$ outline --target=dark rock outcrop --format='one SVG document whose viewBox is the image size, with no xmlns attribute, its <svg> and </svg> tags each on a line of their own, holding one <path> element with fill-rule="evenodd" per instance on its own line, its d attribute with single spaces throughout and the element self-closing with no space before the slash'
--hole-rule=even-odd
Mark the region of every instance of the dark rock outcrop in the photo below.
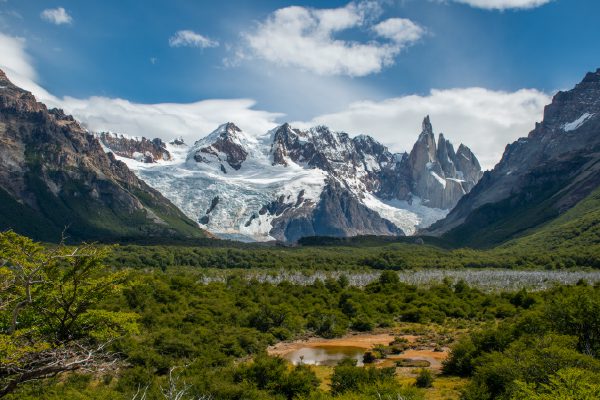
<svg viewBox="0 0 600 400">
<path fill-rule="evenodd" d="M 437 145 L 429 117 L 425 117 L 423 124 L 422 131 L 407 160 L 412 176 L 412 193 L 422 199 L 424 204 L 431 207 L 443 209 L 452 209 L 457 203 L 479 180 L 482 174 L 478 161 L 469 149 L 461 144 L 459 148 L 459 153 L 455 153 L 453 145 L 440 134 Z M 464 159 L 465 155 L 469 159 Z"/>
<path fill-rule="evenodd" d="M 123 157 L 133 159 L 147 163 L 153 163 L 159 160 L 163 160 L 167 161 L 171 159 L 171 154 L 167 151 L 165 143 L 161 139 L 157 138 L 149 140 L 144 137 L 140 138 L 132 138 L 119 134 L 106 132 L 102 132 L 97 135 L 99 141 L 108 149 L 117 155 Z"/>
<path fill-rule="evenodd" d="M 279 208 L 276 213 L 278 217 L 274 219 L 271 235 L 279 240 L 294 242 L 303 237 L 312 236 L 320 236 L 343 237 L 362 235 L 366 233 L 384 236 L 404 236 L 403 232 L 391 222 L 383 218 L 376 212 L 368 208 L 338 182 L 330 180 L 321 194 L 319 201 L 314 208 L 304 203 L 302 207 Z"/>
<path fill-rule="evenodd" d="M 458 154 L 441 133 L 437 145 L 429 117 L 423 120 L 423 129 L 410 154 L 393 154 L 384 146 L 369 136 L 361 135 L 351 139 L 346 133 L 331 132 L 327 127 L 322 126 L 306 131 L 291 128 L 290 124 L 285 124 L 274 130 L 271 151 L 274 164 L 287 165 L 291 161 L 323 170 L 344 182 L 359 181 L 367 191 L 374 192 L 386 199 L 411 200 L 412 196 L 419 196 L 426 206 L 448 210 L 455 206 L 459 199 L 473 187 L 482 176 L 481 168 L 476 158 L 468 148 L 461 143 Z"/>
</svg>

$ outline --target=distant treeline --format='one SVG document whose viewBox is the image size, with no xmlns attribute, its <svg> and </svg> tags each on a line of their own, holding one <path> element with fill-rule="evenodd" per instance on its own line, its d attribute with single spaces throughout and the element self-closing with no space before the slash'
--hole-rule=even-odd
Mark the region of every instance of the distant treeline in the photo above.
<svg viewBox="0 0 600 400">
<path fill-rule="evenodd" d="M 512 269 L 535 268 L 553 269 L 570 268 L 600 268 L 600 253 L 593 247 L 558 249 L 549 252 L 528 246 L 522 246 L 518 243 L 509 247 L 486 250 L 460 249 L 450 250 L 427 244 L 422 245 L 403 243 L 376 243 L 372 242 L 368 245 L 359 245 L 349 240 L 345 246 L 343 241 L 327 239 L 336 245 L 324 246 L 317 246 L 312 238 L 312 245 L 293 247 L 242 245 L 229 243 L 229 247 L 191 246 L 151 246 L 127 245 L 115 247 L 108 261 L 111 266 L 138 268 L 166 268 L 172 266 L 187 266 L 201 268 L 219 268 L 226 269 L 237 268 L 333 270 L 338 269 L 363 269 L 368 268 L 397 270 L 423 268 L 505 268 Z"/>
</svg>

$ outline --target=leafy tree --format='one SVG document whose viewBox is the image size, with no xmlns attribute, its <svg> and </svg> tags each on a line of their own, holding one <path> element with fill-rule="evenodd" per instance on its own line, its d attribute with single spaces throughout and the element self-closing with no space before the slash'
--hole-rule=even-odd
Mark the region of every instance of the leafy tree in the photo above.
<svg viewBox="0 0 600 400">
<path fill-rule="evenodd" d="M 398 274 L 396 272 L 389 270 L 387 270 L 382 272 L 379 278 L 379 283 L 382 285 L 396 285 L 400 282 Z"/>
<path fill-rule="evenodd" d="M 108 346 L 114 339 L 127 332 L 136 332 L 136 314 L 94 308 L 102 298 L 118 294 L 125 277 L 124 272 L 108 273 L 102 262 L 107 250 L 88 245 L 72 248 L 61 245 L 49 249 L 9 230 L 0 234 L 0 398 L 14 391 L 23 383 L 53 376 L 63 372 L 81 369 L 93 369 L 100 370 L 110 367 L 116 358 L 108 352 Z"/>
<path fill-rule="evenodd" d="M 274 394 L 282 394 L 289 400 L 299 397 L 306 396 L 318 387 L 319 381 L 313 371 L 307 365 L 300 365 L 296 366 L 290 371 L 287 366 L 286 361 L 277 357 L 273 357 L 259 356 L 251 363 L 242 367 L 237 373 L 237 378 L 238 382 L 245 381 L 251 383 L 261 390 L 266 390 Z"/>
<path fill-rule="evenodd" d="M 300 397 L 305 397 L 318 388 L 320 382 L 311 368 L 305 365 L 296 365 L 282 380 L 279 392 L 285 395 L 289 400 Z"/>
<path fill-rule="evenodd" d="M 547 318 L 555 329 L 566 334 L 575 335 L 578 339 L 578 349 L 584 353 L 593 356 L 600 356 L 600 290 L 585 286 L 578 286 L 570 289 L 568 293 L 561 293 L 561 295 L 553 297 L 546 307 Z"/>
<path fill-rule="evenodd" d="M 592 373 L 588 371 L 576 368 L 567 368 L 558 371 L 557 373 L 549 378 L 549 382 L 538 387 L 533 384 L 528 384 L 522 381 L 517 381 L 517 389 L 510 400 L 553 400 L 557 399 L 564 400 L 594 400 L 600 398 L 600 375 Z"/>
<path fill-rule="evenodd" d="M 471 388 L 476 387 L 478 393 L 482 391 L 487 392 L 491 398 L 505 398 L 515 391 L 515 382 L 520 381 L 537 386 L 549 383 L 549 377 L 557 373 L 560 369 L 574 367 L 596 371 L 600 371 L 600 362 L 589 356 L 579 353 L 576 349 L 577 338 L 554 334 L 548 334 L 541 337 L 535 337 L 525 336 L 515 341 L 502 353 L 496 352 L 484 354 L 477 360 L 478 364 Z"/>
</svg>

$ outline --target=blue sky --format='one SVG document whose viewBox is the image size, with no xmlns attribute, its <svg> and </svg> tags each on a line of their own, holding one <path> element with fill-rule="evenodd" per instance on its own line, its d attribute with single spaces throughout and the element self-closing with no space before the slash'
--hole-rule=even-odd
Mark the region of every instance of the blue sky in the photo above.
<svg viewBox="0 0 600 400">
<path fill-rule="evenodd" d="M 21 40 L 24 54 L 35 73 L 34 81 L 58 98 L 86 99 L 95 96 L 124 99 L 135 104 L 175 103 L 184 104 L 213 99 L 252 99 L 251 109 L 273 113 L 263 117 L 273 121 L 338 122 L 340 129 L 372 134 L 391 146 L 406 147 L 411 140 L 371 131 L 370 126 L 389 131 L 375 123 L 350 115 L 356 104 L 382 105 L 394 98 L 411 109 L 407 96 L 416 95 L 426 100 L 432 97 L 431 90 L 448 91 L 481 87 L 493 94 L 514 94 L 523 89 L 536 89 L 530 100 L 519 98 L 519 106 L 527 108 L 527 101 L 536 103 L 529 117 L 493 137 L 495 150 L 481 148 L 491 165 L 499 156 L 505 143 L 527 133 L 525 126 L 540 118 L 542 97 L 557 90 L 571 88 L 587 71 L 599 68 L 600 2 L 596 0 L 438 0 L 340 1 L 259 1 L 202 1 L 166 0 L 138 1 L 126 0 L 82 1 L 0 0 L 0 33 Z M 440 112 L 440 126 L 464 142 L 477 132 L 463 133 L 470 127 L 451 122 Z M 300 23 L 302 46 L 286 45 L 297 39 L 288 27 Z M 417 109 L 409 124 L 430 107 L 435 128 L 435 105 Z M 322 10 L 337 10 L 326 23 Z M 499 100 L 490 104 L 492 108 L 504 104 Z M 491 138 L 484 135 L 478 139 L 482 143 Z M 485 131 L 476 124 L 472 130 Z"/>
</svg>

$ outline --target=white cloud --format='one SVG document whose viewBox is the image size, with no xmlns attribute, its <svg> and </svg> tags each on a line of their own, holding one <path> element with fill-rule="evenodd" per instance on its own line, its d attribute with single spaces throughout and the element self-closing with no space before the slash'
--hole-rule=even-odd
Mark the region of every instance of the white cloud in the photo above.
<svg viewBox="0 0 600 400">
<path fill-rule="evenodd" d="M 37 76 L 31 60 L 25 49 L 26 45 L 26 39 L 10 36 L 0 33 L 0 53 L 3 57 L 0 57 L 0 68 L 4 71 L 14 84 L 32 92 L 42 101 L 46 101 L 52 104 L 57 99 L 36 83 Z"/>
<path fill-rule="evenodd" d="M 67 112 L 72 114 L 92 131 L 112 131 L 150 138 L 159 137 L 166 141 L 181 136 L 190 143 L 203 137 L 214 130 L 219 125 L 228 121 L 233 121 L 249 133 L 256 135 L 263 134 L 277 125 L 275 119 L 282 115 L 253 109 L 255 102 L 249 99 L 208 100 L 184 104 L 171 103 L 155 104 L 144 104 L 134 103 L 126 100 L 102 97 L 93 97 L 85 99 L 78 99 L 67 97 L 61 100 L 61 105 Z"/>
<path fill-rule="evenodd" d="M 185 104 L 168 103 L 162 104 L 139 104 L 120 99 L 101 97 L 93 97 L 85 99 L 77 99 L 69 97 L 59 98 L 52 95 L 36 83 L 37 77 L 30 58 L 25 49 L 26 43 L 24 39 L 12 37 L 0 33 L 0 67 L 14 84 L 32 92 L 36 98 L 51 107 L 59 107 L 72 114 L 92 131 L 109 130 L 134 135 L 150 137 L 159 137 L 166 140 L 181 136 L 191 142 L 208 134 L 224 121 L 234 121 L 250 133 L 259 135 L 276 126 L 275 120 L 282 115 L 253 109 L 255 102 L 249 99 L 209 100 Z"/>
<path fill-rule="evenodd" d="M 217 47 L 219 43 L 207 37 L 190 30 L 180 30 L 173 35 L 169 40 L 169 45 L 172 47 L 191 47 L 206 48 Z"/>
<path fill-rule="evenodd" d="M 481 88 L 468 88 L 464 89 L 434 90 L 427 96 L 414 95 L 388 99 L 380 102 L 368 101 L 352 103 L 347 109 L 340 112 L 319 116 L 308 122 L 295 123 L 304 127 L 320 124 L 325 124 L 337 130 L 343 130 L 353 134 L 363 133 L 371 135 L 387 145 L 394 151 L 410 151 L 420 131 L 422 118 L 429 114 L 435 131 L 443 133 L 457 147 L 461 142 L 470 147 L 479 159 L 483 168 L 491 168 L 499 161 L 505 146 L 519 137 L 525 136 L 534 126 L 535 122 L 541 120 L 544 105 L 549 103 L 550 98 L 547 94 L 531 89 L 524 89 L 513 92 L 493 91 Z"/>
<path fill-rule="evenodd" d="M 380 36 L 401 44 L 413 42 L 421 38 L 424 34 L 424 29 L 408 19 L 398 18 L 391 18 L 381 22 L 373 27 L 374 31 Z"/>
<path fill-rule="evenodd" d="M 278 9 L 257 25 L 256 29 L 244 35 L 248 46 L 255 56 L 281 66 L 298 67 L 322 75 L 336 75 L 363 76 L 378 72 L 394 63 L 394 59 L 404 48 L 420 38 L 425 31 L 408 19 L 393 18 L 374 25 L 372 21 L 379 16 L 380 10 L 376 2 L 362 2 L 350 3 L 344 7 L 332 9 L 317 9 L 295 6 Z M 346 30 L 366 27 L 373 29 L 385 41 L 375 40 L 360 42 L 336 38 L 335 34 Z"/>
<path fill-rule="evenodd" d="M 63 7 L 59 7 L 54 9 L 44 9 L 40 15 L 42 19 L 46 21 L 57 25 L 66 24 L 72 24 L 72 18 Z"/>
<path fill-rule="evenodd" d="M 495 10 L 516 9 L 529 9 L 539 7 L 546 4 L 554 0 L 453 0 L 453 1 L 469 5 L 473 7 L 485 9 Z"/>
</svg>

